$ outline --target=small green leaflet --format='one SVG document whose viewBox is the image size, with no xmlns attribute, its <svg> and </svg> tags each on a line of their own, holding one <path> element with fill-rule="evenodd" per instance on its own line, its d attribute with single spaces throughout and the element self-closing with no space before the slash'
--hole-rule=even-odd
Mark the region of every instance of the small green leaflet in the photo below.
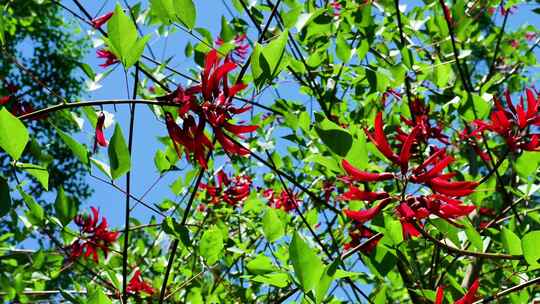
<svg viewBox="0 0 540 304">
<path fill-rule="evenodd" d="M 5 107 L 0 110 L 0 148 L 1 148 L 14 159 L 18 160 L 21 156 L 29 140 L 29 135 L 27 130 L 23 123 L 16 117 L 11 114 Z"/>
<path fill-rule="evenodd" d="M 322 274 L 324 270 L 324 265 L 313 249 L 308 246 L 300 235 L 295 232 L 289 247 L 289 255 L 294 269 L 295 275 L 304 291 L 307 292 L 311 290 L 317 286 Z"/>
<path fill-rule="evenodd" d="M 96 289 L 92 291 L 91 290 L 87 303 L 90 304 L 112 304 L 112 302 L 106 294 L 100 289 Z"/>
<path fill-rule="evenodd" d="M 273 208 L 267 208 L 265 213 L 262 219 L 262 227 L 264 235 L 268 240 L 269 242 L 273 242 L 278 239 L 282 237 L 285 232 L 285 228 L 282 222 L 278 216 L 277 211 Z"/>
<path fill-rule="evenodd" d="M 122 132 L 120 125 L 116 123 L 115 129 L 108 148 L 108 153 L 110 164 L 110 169 L 112 180 L 116 179 L 129 171 L 131 166 L 130 157 L 129 151 Z"/>
<path fill-rule="evenodd" d="M 540 250 L 538 250 L 538 246 L 540 243 L 540 231 L 531 231 L 522 238 L 521 243 L 523 254 L 528 264 L 532 266 L 540 266 Z"/>
<path fill-rule="evenodd" d="M 260 88 L 264 83 L 272 81 L 281 71 L 285 67 L 286 63 L 284 59 L 285 55 L 285 48 L 288 36 L 288 32 L 286 31 L 280 34 L 280 36 L 264 46 L 256 43 L 252 55 L 252 61 L 251 68 L 253 77 L 255 81 L 255 85 Z"/>
<path fill-rule="evenodd" d="M 46 167 L 41 166 L 33 164 L 23 163 L 16 163 L 16 167 L 25 171 L 32 176 L 48 191 L 49 179 L 49 174 Z"/>
<path fill-rule="evenodd" d="M 150 35 L 146 35 L 139 40 L 136 27 L 131 18 L 126 15 L 120 5 L 117 3 L 113 17 L 108 21 L 108 38 L 106 41 L 110 49 L 121 61 L 126 68 L 130 67 L 138 61 L 144 50 L 146 43 L 150 39 Z"/>
<path fill-rule="evenodd" d="M 192 0 L 151 0 L 151 14 L 159 18 L 163 23 L 168 25 L 173 22 L 177 22 L 189 29 L 193 29 L 195 25 L 196 21 L 196 8 Z"/>
<path fill-rule="evenodd" d="M 212 226 L 212 227 L 204 232 L 202 236 L 200 241 L 199 248 L 200 255 L 204 258 L 208 265 L 213 265 L 218 261 L 222 254 L 224 246 L 222 233 L 216 226 Z"/>
<path fill-rule="evenodd" d="M 68 134 L 59 129 L 60 128 L 55 127 L 57 132 L 66 145 L 70 148 L 76 157 L 79 158 L 84 165 L 88 166 L 90 162 L 89 159 L 89 154 L 87 149 L 86 146 L 85 146 L 74 139 Z"/>
<path fill-rule="evenodd" d="M 66 196 L 65 192 L 63 188 L 59 188 L 55 201 L 54 206 L 56 215 L 62 224 L 65 225 L 69 223 L 77 214 L 78 210 L 78 204 L 73 198 Z"/>
</svg>

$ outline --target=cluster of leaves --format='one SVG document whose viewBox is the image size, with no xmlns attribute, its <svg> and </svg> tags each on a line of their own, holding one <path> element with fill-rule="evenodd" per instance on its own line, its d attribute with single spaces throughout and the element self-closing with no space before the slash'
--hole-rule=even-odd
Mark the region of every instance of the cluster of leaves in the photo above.
<svg viewBox="0 0 540 304">
<path fill-rule="evenodd" d="M 84 145 L 73 132 L 57 128 L 52 136 L 66 145 L 86 170 L 100 170 L 100 180 L 126 194 L 125 226 L 111 230 L 106 218 L 114 216 L 105 207 L 88 215 L 78 207 L 78 192 L 58 184 L 53 208 L 44 208 L 27 184 L 8 170 L 0 181 L 0 216 L 10 214 L 41 239 L 35 251 L 19 249 L 26 237 L 15 224 L 0 237 L 0 294 L 8 301 L 63 298 L 74 303 L 150 302 L 207 303 L 279 303 L 294 300 L 303 303 L 369 302 L 462 303 L 502 298 L 511 303 L 527 303 L 539 296 L 540 218 L 538 214 L 540 97 L 531 78 L 540 34 L 533 25 L 510 30 L 507 25 L 517 10 L 527 10 L 527 1 L 423 1 L 423 6 L 402 7 L 400 1 L 318 1 L 314 0 L 224 1 L 234 18 L 222 17 L 219 37 L 197 26 L 197 15 L 208 4 L 196 4 L 191 0 L 155 0 L 130 6 L 117 4 L 109 13 L 95 19 L 78 0 L 74 8 L 65 10 L 105 46 L 96 51 L 107 71 L 97 75 L 88 63 L 82 66 L 91 83 L 97 84 L 121 65 L 132 79 L 134 92 L 129 100 L 71 101 L 51 107 L 35 102 L 36 109 L 18 113 L 3 105 L 0 111 L 0 147 L 17 170 L 24 170 L 47 190 L 50 170 L 59 170 L 63 164 L 43 166 L 18 162 L 32 154 L 31 144 L 41 136 L 31 126 L 33 118 L 48 121 L 57 113 L 88 122 L 95 137 Z M 175 178 L 161 202 L 152 204 L 131 194 L 131 172 L 138 168 L 131 158 L 133 145 L 135 105 L 146 103 L 167 136 L 159 137 L 154 159 L 157 180 L 169 175 Z M 189 38 L 182 60 L 192 58 L 195 66 L 188 72 L 174 70 L 174 57 L 161 62 L 152 57 L 149 41 L 177 33 Z M 116 122 L 110 139 L 105 131 L 112 124 L 104 106 L 130 104 L 128 126 Z M 146 223 L 130 215 L 133 200 L 145 207 L 153 215 Z M 52 92 L 42 75 L 35 75 L 43 89 Z M 3 44 L 10 33 L 2 22 Z M 24 205 L 10 203 L 17 195 Z M 107 156 L 101 154 L 99 147 L 107 147 Z M 125 177 L 125 189 L 116 182 Z"/>
</svg>

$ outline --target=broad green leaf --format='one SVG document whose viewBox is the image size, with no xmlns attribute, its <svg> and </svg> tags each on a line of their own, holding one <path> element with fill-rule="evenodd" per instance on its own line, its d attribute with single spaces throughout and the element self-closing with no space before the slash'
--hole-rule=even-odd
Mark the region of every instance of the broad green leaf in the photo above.
<svg viewBox="0 0 540 304">
<path fill-rule="evenodd" d="M 267 284 L 275 286 L 279 288 L 283 288 L 289 285 L 289 277 L 287 274 L 283 273 L 268 273 L 270 274 L 258 275 L 250 279 L 253 281 L 265 284 Z"/>
<path fill-rule="evenodd" d="M 73 198 L 66 196 L 65 192 L 63 188 L 59 188 L 54 205 L 55 209 L 56 215 L 62 224 L 65 225 L 71 221 L 77 214 L 78 210 L 78 204 Z"/>
<path fill-rule="evenodd" d="M 223 251 L 224 246 L 222 233 L 215 225 L 206 230 L 203 234 L 200 241 L 199 248 L 200 255 L 203 257 L 208 265 L 212 265 L 216 263 L 219 259 Z"/>
<path fill-rule="evenodd" d="M 326 266 L 322 274 L 319 282 L 315 290 L 315 295 L 316 303 L 322 303 L 331 284 L 334 279 L 340 263 L 341 263 L 341 259 L 337 259 L 331 264 Z"/>
<path fill-rule="evenodd" d="M 32 176 L 48 191 L 49 178 L 49 174 L 46 167 L 41 166 L 33 164 L 23 163 L 17 163 L 16 166 L 21 169 L 23 170 Z"/>
<path fill-rule="evenodd" d="M 94 290 L 89 292 L 90 294 L 88 299 L 87 304 L 112 304 L 112 302 L 109 298 L 101 289 L 102 288 L 98 288 Z"/>
<path fill-rule="evenodd" d="M 43 223 L 44 217 L 44 211 L 42 207 L 37 203 L 33 197 L 29 195 L 23 190 L 21 186 L 17 186 L 18 191 L 22 197 L 28 209 L 29 210 L 25 212 L 25 214 L 30 222 L 34 225 L 40 225 Z"/>
<path fill-rule="evenodd" d="M 10 193 L 9 186 L 6 180 L 2 177 L 0 177 L 0 217 L 2 217 L 8 213 L 11 209 L 11 198 Z"/>
<path fill-rule="evenodd" d="M 285 232 L 285 227 L 281 220 L 278 216 L 277 211 L 273 208 L 268 207 L 262 219 L 262 226 L 264 235 L 268 240 L 269 242 L 273 242 L 278 239 L 282 237 Z"/>
<path fill-rule="evenodd" d="M 353 141 L 352 136 L 348 132 L 337 125 L 328 119 L 324 118 L 315 128 L 317 133 L 325 145 L 333 152 L 342 157 L 346 156 L 351 148 Z"/>
<path fill-rule="evenodd" d="M 344 39 L 343 34 L 343 33 L 337 35 L 336 40 L 336 54 L 337 56 L 342 62 L 347 63 L 349 62 L 351 55 L 351 49 L 348 42 Z"/>
<path fill-rule="evenodd" d="M 467 234 L 468 239 L 471 243 L 476 249 L 477 250 L 483 252 L 483 244 L 482 239 L 480 235 L 476 229 L 469 223 L 467 222 L 465 230 L 466 236 Z"/>
<path fill-rule="evenodd" d="M 108 40 L 111 51 L 116 54 L 124 64 L 126 57 L 130 52 L 137 40 L 137 31 L 135 25 L 130 17 L 125 14 L 123 8 L 118 4 L 116 4 L 114 14 L 108 22 L 107 24 L 108 28 Z"/>
<path fill-rule="evenodd" d="M 64 132 L 58 128 L 56 128 L 56 130 L 60 137 L 64 142 L 72 151 L 77 158 L 79 158 L 84 165 L 88 166 L 89 164 L 89 154 L 87 149 L 86 146 L 85 146 L 74 139 L 68 134 Z"/>
<path fill-rule="evenodd" d="M 195 25 L 196 21 L 196 8 L 192 0 L 174 0 L 173 3 L 174 3 L 175 13 L 177 17 L 177 20 L 189 29 L 193 29 Z"/>
<path fill-rule="evenodd" d="M 171 165 L 169 161 L 166 156 L 167 155 L 160 150 L 157 150 L 155 155 L 154 156 L 154 163 L 156 167 L 160 173 L 166 171 L 170 169 Z"/>
<path fill-rule="evenodd" d="M 505 249 L 509 254 L 516 255 L 521 255 L 522 253 L 521 245 L 521 241 L 519 237 L 512 231 L 506 228 L 502 228 L 502 242 Z"/>
<path fill-rule="evenodd" d="M 540 243 L 540 231 L 531 231 L 522 238 L 521 243 L 523 254 L 528 264 L 535 266 L 540 265 L 540 250 L 537 249 Z"/>
<path fill-rule="evenodd" d="M 221 28 L 220 35 L 219 37 L 224 40 L 223 41 L 227 42 L 233 39 L 234 39 L 235 34 L 234 30 L 229 23 L 229 22 L 223 15 L 221 18 Z"/>
<path fill-rule="evenodd" d="M 294 269 L 295 275 L 304 291 L 306 292 L 316 287 L 324 270 L 324 265 L 313 249 L 308 246 L 300 235 L 296 231 L 289 246 L 289 256 Z"/>
<path fill-rule="evenodd" d="M 109 165 L 99 160 L 94 158 L 90 158 L 90 161 L 102 172 L 108 177 L 112 179 L 111 172 Z"/>
<path fill-rule="evenodd" d="M 389 237 L 392 242 L 396 246 L 403 242 L 403 233 L 402 226 L 399 220 L 397 220 L 393 217 L 385 214 L 384 219 L 384 223 L 386 232 L 383 237 Z"/>
<path fill-rule="evenodd" d="M 251 273 L 257 275 L 265 274 L 273 272 L 277 269 L 276 268 L 273 264 L 271 259 L 263 254 L 258 254 L 253 260 L 249 261 L 246 265 L 247 270 Z"/>
<path fill-rule="evenodd" d="M 18 118 L 14 116 L 4 107 L 0 111 L 0 148 L 1 148 L 14 159 L 17 160 L 20 158 L 28 142 L 29 138 L 28 132 L 25 126 Z"/>
<path fill-rule="evenodd" d="M 126 144 L 120 125 L 116 123 L 115 129 L 108 148 L 108 152 L 110 168 L 111 176 L 113 180 L 116 179 L 129 171 L 131 166 L 130 156 L 127 144 Z"/>
<path fill-rule="evenodd" d="M 525 179 L 527 179 L 530 177 L 534 177 L 535 172 L 537 172 L 539 167 L 540 159 L 540 153 L 531 151 L 524 151 L 517 159 L 515 163 L 515 168 L 519 175 Z"/>
<path fill-rule="evenodd" d="M 353 139 L 352 145 L 346 156 L 346 160 L 354 166 L 358 168 L 363 169 L 367 168 L 368 164 L 368 151 L 366 141 L 366 135 L 362 132 L 358 134 L 358 139 Z"/>
<path fill-rule="evenodd" d="M 263 48 L 262 53 L 268 65 L 268 70 L 273 79 L 279 72 L 282 67 L 281 65 L 285 52 L 285 48 L 288 37 L 288 31 L 284 31 L 275 39 L 269 43 Z"/>
<path fill-rule="evenodd" d="M 144 51 L 146 44 L 151 37 L 151 36 L 152 35 L 148 34 L 143 37 L 142 38 L 137 40 L 130 50 L 126 55 L 125 60 L 125 67 L 127 68 L 133 66 L 140 58 Z"/>
</svg>

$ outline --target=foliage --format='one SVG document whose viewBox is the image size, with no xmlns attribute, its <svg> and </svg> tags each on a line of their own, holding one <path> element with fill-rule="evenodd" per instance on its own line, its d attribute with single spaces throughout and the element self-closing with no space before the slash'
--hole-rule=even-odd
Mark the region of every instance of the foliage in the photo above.
<svg viewBox="0 0 540 304">
<path fill-rule="evenodd" d="M 74 303 L 377 303 L 469 303 L 496 299 L 506 303 L 528 303 L 539 297 L 540 233 L 539 198 L 540 130 L 540 93 L 534 87 L 540 32 L 532 25 L 509 26 L 510 19 L 521 11 L 537 15 L 531 1 L 422 1 L 423 6 L 397 1 L 235 0 L 223 2 L 233 17 L 221 16 L 219 29 L 199 27 L 208 4 L 190 0 L 158 0 L 116 3 L 103 15 L 94 19 L 85 4 L 76 0 L 73 8 L 55 2 L 38 4 L 51 9 L 50 14 L 32 22 L 55 21 L 60 8 L 100 45 L 96 53 L 105 72 L 97 74 L 89 62 L 80 66 L 95 88 L 116 73 L 124 73 L 131 91 L 126 99 L 74 101 L 80 85 L 68 77 L 73 67 L 68 59 L 59 67 L 67 72 L 55 78 L 35 72 L 34 86 L 51 93 L 63 82 L 75 82 L 71 88 L 57 91 L 72 98 L 54 107 L 39 94 L 34 109 L 22 111 L 7 107 L 16 93 L 6 85 L 0 112 L 0 149 L 5 152 L 4 178 L 0 178 L 0 216 L 11 219 L 0 239 L 0 294 L 7 302 L 54 301 L 59 298 Z M 80 199 L 86 195 L 54 173 L 75 159 L 76 177 L 88 169 L 125 195 L 125 215 L 112 214 L 108 207 L 82 209 Z M 183 55 L 159 61 L 151 48 L 174 33 L 188 40 Z M 154 172 L 144 171 L 137 177 L 157 181 L 148 189 L 134 189 L 133 181 L 141 166 L 133 156 L 139 148 L 152 151 Z M 5 53 L 14 58 L 24 57 L 9 41 L 15 34 L 13 17 L 18 8 L 7 5 L 2 16 L 2 36 L 9 46 Z M 62 44 L 72 61 L 83 59 L 76 35 L 66 28 L 55 37 L 69 37 Z M 22 169 L 46 190 L 57 190 L 50 201 L 14 174 Z M 149 135 L 148 129 L 135 127 L 146 114 L 163 132 Z M 158 184 L 164 185 L 161 202 L 150 203 L 144 196 Z M 82 118 L 92 139 L 79 141 L 80 132 L 69 124 Z M 39 54 L 12 68 L 20 79 Z M 42 238 L 29 250 L 20 249 L 32 232 Z M 131 211 L 142 206 L 151 216 L 140 218 Z M 112 109 L 127 116 L 129 120 L 113 119 Z M 111 228 L 110 219 L 125 221 L 123 227 Z M 189 69 L 177 69 L 177 62 L 193 62 Z M 60 143 L 36 150 L 44 140 Z M 143 147 L 132 144 L 139 137 L 146 139 Z M 151 112 L 135 111 L 145 104 Z M 157 136 L 157 146 L 147 136 Z M 166 176 L 174 180 L 164 186 Z M 55 160 L 44 161 L 50 153 Z"/>
</svg>

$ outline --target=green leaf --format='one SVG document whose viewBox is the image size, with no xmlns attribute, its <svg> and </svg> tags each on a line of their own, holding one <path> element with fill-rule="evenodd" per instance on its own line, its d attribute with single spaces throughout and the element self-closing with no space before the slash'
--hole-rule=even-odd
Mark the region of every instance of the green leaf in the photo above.
<svg viewBox="0 0 540 304">
<path fill-rule="evenodd" d="M 28 132 L 26 128 L 22 122 L 16 117 L 11 114 L 5 107 L 0 110 L 0 148 L 1 148 L 14 159 L 17 160 L 20 158 L 28 142 L 29 138 Z"/>
<path fill-rule="evenodd" d="M 271 274 L 258 275 L 250 279 L 253 281 L 257 282 L 271 285 L 275 286 L 279 288 L 283 288 L 289 285 L 289 278 L 287 274 L 283 273 L 269 273 Z"/>
<path fill-rule="evenodd" d="M 17 163 L 16 166 L 21 169 L 25 171 L 32 176 L 37 179 L 38 182 L 48 191 L 49 178 L 49 174 L 46 167 L 41 166 L 33 164 L 23 163 Z"/>
<path fill-rule="evenodd" d="M 340 263 L 341 263 L 341 259 L 336 259 L 333 263 L 327 266 L 326 267 L 315 290 L 315 295 L 316 303 L 322 303 L 331 284 L 334 279 Z"/>
<path fill-rule="evenodd" d="M 386 232 L 383 237 L 389 237 L 392 242 L 396 246 L 403 242 L 403 235 L 402 226 L 399 220 L 394 219 L 394 217 L 385 214 L 384 219 L 384 223 Z"/>
<path fill-rule="evenodd" d="M 466 225 L 465 232 L 468 238 L 468 239 L 475 248 L 479 251 L 483 252 L 483 244 L 482 239 L 480 235 L 476 229 L 471 224 L 467 222 Z"/>
<path fill-rule="evenodd" d="M 524 151 L 517 159 L 515 163 L 515 167 L 517 172 L 522 178 L 527 179 L 532 176 L 534 176 L 534 173 L 538 170 L 540 161 L 540 153 L 531 151 Z"/>
<path fill-rule="evenodd" d="M 44 211 L 42 207 L 37 203 L 33 197 L 29 195 L 23 190 L 21 186 L 17 186 L 17 189 L 22 197 L 28 209 L 29 209 L 25 214 L 30 222 L 34 225 L 39 225 L 43 223 L 44 217 Z"/>
<path fill-rule="evenodd" d="M 183 244 L 187 247 L 191 245 L 191 243 L 188 229 L 184 226 L 177 222 L 172 218 L 171 217 L 167 217 L 163 220 L 162 225 L 163 231 L 168 234 L 176 238 L 181 240 Z"/>
<path fill-rule="evenodd" d="M 116 4 L 114 14 L 108 22 L 107 24 L 108 28 L 108 43 L 111 50 L 124 63 L 126 57 L 130 52 L 137 40 L 137 32 L 136 27 L 131 18 L 125 14 L 123 8 L 118 4 Z"/>
<path fill-rule="evenodd" d="M 324 265 L 313 249 L 308 246 L 299 234 L 295 232 L 289 247 L 289 255 L 294 269 L 295 275 L 304 291 L 306 292 L 316 287 L 324 270 Z"/>
<path fill-rule="evenodd" d="M 11 209 L 11 198 L 10 193 L 9 186 L 6 180 L 2 177 L 0 177 L 0 217 L 2 217 L 8 213 Z"/>
<path fill-rule="evenodd" d="M 336 54 L 339 59 L 345 63 L 349 62 L 351 55 L 351 49 L 348 42 L 343 38 L 343 34 L 339 34 L 336 38 Z"/>
<path fill-rule="evenodd" d="M 262 219 L 262 226 L 264 235 L 268 240 L 269 242 L 273 242 L 278 239 L 282 237 L 285 232 L 285 227 L 281 220 L 278 216 L 277 211 L 273 208 L 268 207 Z"/>
<path fill-rule="evenodd" d="M 63 188 L 59 188 L 54 205 L 56 214 L 62 224 L 65 225 L 71 221 L 77 214 L 79 206 L 75 200 L 65 195 L 65 192 Z"/>
<path fill-rule="evenodd" d="M 154 163 L 159 172 L 161 173 L 170 169 L 171 165 L 169 161 L 166 156 L 167 155 L 160 150 L 157 150 L 155 155 L 154 156 Z"/>
<path fill-rule="evenodd" d="M 342 157 L 346 157 L 348 153 L 352 146 L 353 141 L 352 136 L 348 132 L 337 125 L 328 119 L 324 118 L 324 120 L 318 124 L 315 128 L 317 133 L 325 145 L 333 152 L 338 155 Z"/>
<path fill-rule="evenodd" d="M 87 304 L 112 304 L 112 302 L 106 294 L 99 288 L 96 289 L 92 291 L 91 291 L 88 299 Z"/>
<path fill-rule="evenodd" d="M 516 255 L 521 255 L 522 253 L 521 245 L 521 241 L 519 237 L 512 231 L 506 228 L 502 228 L 502 242 L 505 249 L 509 254 Z"/>
<path fill-rule="evenodd" d="M 263 254 L 258 254 L 253 260 L 249 261 L 246 265 L 246 267 L 250 273 L 257 275 L 265 274 L 273 272 L 277 269 L 276 268 L 273 264 L 271 259 Z"/>
<path fill-rule="evenodd" d="M 189 29 L 193 29 L 195 25 L 196 21 L 196 8 L 192 0 L 173 0 L 174 4 L 175 12 L 178 21 L 180 22 Z"/>
<path fill-rule="evenodd" d="M 107 164 L 99 160 L 94 158 L 90 158 L 91 163 L 92 163 L 102 172 L 108 177 L 112 179 L 110 168 Z"/>
<path fill-rule="evenodd" d="M 222 233 L 216 226 L 212 226 L 212 227 L 204 232 L 201 238 L 199 246 L 199 250 L 200 254 L 206 261 L 208 265 L 212 265 L 216 263 L 219 259 L 223 251 L 224 246 Z"/>
<path fill-rule="evenodd" d="M 129 171 L 131 166 L 129 151 L 126 143 L 120 126 L 116 123 L 115 129 L 108 148 L 108 153 L 110 164 L 110 169 L 112 180 L 116 179 Z"/>
<path fill-rule="evenodd" d="M 528 264 L 535 266 L 540 265 L 540 250 L 537 249 L 540 243 L 540 231 L 531 231 L 522 238 L 521 243 L 523 254 Z"/>
<path fill-rule="evenodd" d="M 227 42 L 233 39 L 234 39 L 235 34 L 234 30 L 229 23 L 229 22 L 223 15 L 221 18 L 221 25 L 220 38 L 224 40 L 223 41 Z"/>
<path fill-rule="evenodd" d="M 263 48 L 262 53 L 268 65 L 269 71 L 273 78 L 280 72 L 282 60 L 284 56 L 285 52 L 285 48 L 288 37 L 288 31 L 285 31 L 280 34 L 278 38 L 275 39 L 269 43 Z"/>
<path fill-rule="evenodd" d="M 57 132 L 66 145 L 71 149 L 74 154 L 84 165 L 88 166 L 89 164 L 89 153 L 86 147 L 71 137 L 70 135 L 55 127 Z"/>
<path fill-rule="evenodd" d="M 151 36 L 152 35 L 148 34 L 142 38 L 137 40 L 130 50 L 126 55 L 125 60 L 125 67 L 128 68 L 134 65 L 140 58 L 144 51 L 145 46 L 148 41 L 151 37 Z"/>
</svg>

